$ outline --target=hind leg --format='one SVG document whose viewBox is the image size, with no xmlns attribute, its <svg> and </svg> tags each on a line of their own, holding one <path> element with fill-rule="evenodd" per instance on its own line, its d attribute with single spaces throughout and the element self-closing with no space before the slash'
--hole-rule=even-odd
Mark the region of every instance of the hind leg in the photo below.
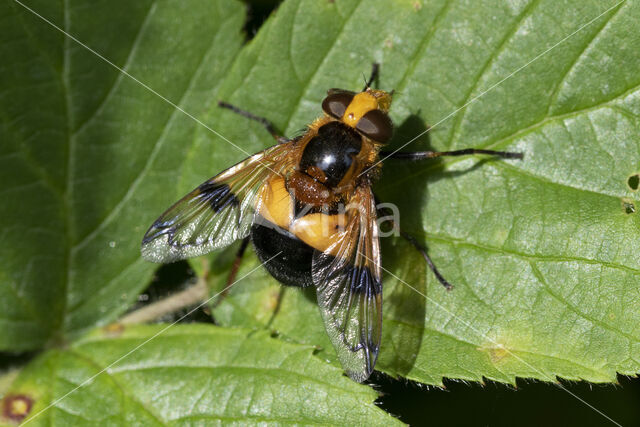
<svg viewBox="0 0 640 427">
<path fill-rule="evenodd" d="M 237 252 L 230 271 L 223 289 L 220 293 L 218 298 L 214 304 L 213 303 L 214 307 L 218 306 L 224 299 L 227 295 L 230 288 L 235 282 L 238 271 L 242 261 L 243 256 L 247 248 L 249 241 L 249 237 L 245 237 L 247 238 L 243 239 L 240 247 Z"/>
<path fill-rule="evenodd" d="M 431 269 L 435 276 L 438 280 L 447 290 L 451 290 L 453 287 L 450 282 L 447 281 L 439 271 L 430 257 L 427 252 L 426 248 L 422 245 L 412 236 L 408 234 L 401 230 L 396 222 L 392 220 L 393 226 L 395 228 L 399 231 L 400 236 L 406 240 L 422 255 L 430 269 Z M 375 196 L 376 205 L 380 205 L 379 199 Z"/>
</svg>

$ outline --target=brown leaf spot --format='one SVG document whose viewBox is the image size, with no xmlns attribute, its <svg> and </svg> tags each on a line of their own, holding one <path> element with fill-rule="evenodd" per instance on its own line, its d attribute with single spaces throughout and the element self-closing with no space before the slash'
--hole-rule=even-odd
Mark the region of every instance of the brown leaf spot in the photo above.
<svg viewBox="0 0 640 427">
<path fill-rule="evenodd" d="M 500 344 L 495 344 L 490 347 L 484 347 L 477 349 L 487 353 L 490 359 L 493 364 L 497 364 L 501 362 L 508 356 L 510 352 L 507 348 Z"/>
<path fill-rule="evenodd" d="M 19 424 L 31 411 L 33 404 L 33 400 L 29 397 L 23 394 L 16 395 L 7 395 L 2 400 L 2 413 L 3 417 Z"/>
</svg>

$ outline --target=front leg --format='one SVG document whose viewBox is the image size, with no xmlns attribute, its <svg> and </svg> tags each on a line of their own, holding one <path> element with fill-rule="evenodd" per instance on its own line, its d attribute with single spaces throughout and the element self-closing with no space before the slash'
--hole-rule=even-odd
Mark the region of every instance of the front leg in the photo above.
<svg viewBox="0 0 640 427">
<path fill-rule="evenodd" d="M 386 152 L 384 151 L 380 152 L 380 156 L 384 159 L 389 158 L 403 160 L 411 160 L 415 161 L 440 157 L 445 156 L 457 156 L 479 154 L 483 154 L 496 156 L 507 159 L 523 159 L 524 155 L 523 153 L 499 151 L 482 149 L 468 148 L 459 150 L 438 152 L 436 151 L 408 152 Z"/>
<path fill-rule="evenodd" d="M 222 108 L 229 109 L 235 113 L 247 118 L 258 122 L 264 126 L 267 131 L 271 134 L 278 143 L 282 143 L 290 141 L 285 137 L 284 137 L 277 132 L 272 122 L 265 118 L 260 116 L 255 115 L 245 110 L 239 108 L 229 103 L 222 101 L 218 101 L 218 106 Z"/>
</svg>

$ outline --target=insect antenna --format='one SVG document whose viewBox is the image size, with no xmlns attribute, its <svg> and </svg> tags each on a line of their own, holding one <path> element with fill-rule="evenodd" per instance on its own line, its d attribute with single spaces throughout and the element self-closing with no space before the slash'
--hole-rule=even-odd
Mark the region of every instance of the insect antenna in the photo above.
<svg viewBox="0 0 640 427">
<path fill-rule="evenodd" d="M 379 71 L 379 64 L 374 62 L 373 64 L 372 62 L 372 68 L 370 76 L 368 80 L 365 80 L 365 85 L 362 91 L 366 91 L 371 85 L 378 77 Z"/>
</svg>

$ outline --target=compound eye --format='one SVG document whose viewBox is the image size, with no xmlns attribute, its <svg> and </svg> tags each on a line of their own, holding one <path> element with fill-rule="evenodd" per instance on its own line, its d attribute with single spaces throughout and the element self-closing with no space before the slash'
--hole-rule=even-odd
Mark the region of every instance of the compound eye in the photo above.
<svg viewBox="0 0 640 427">
<path fill-rule="evenodd" d="M 358 122 L 356 126 L 357 130 L 369 138 L 377 142 L 386 143 L 391 138 L 393 130 L 393 124 L 387 114 L 379 110 L 371 110 L 364 115 Z"/>
<path fill-rule="evenodd" d="M 323 111 L 334 118 L 341 119 L 348 106 L 351 102 L 353 100 L 354 94 L 349 92 L 337 92 L 331 93 L 324 99 L 322 103 L 322 107 Z"/>
</svg>

